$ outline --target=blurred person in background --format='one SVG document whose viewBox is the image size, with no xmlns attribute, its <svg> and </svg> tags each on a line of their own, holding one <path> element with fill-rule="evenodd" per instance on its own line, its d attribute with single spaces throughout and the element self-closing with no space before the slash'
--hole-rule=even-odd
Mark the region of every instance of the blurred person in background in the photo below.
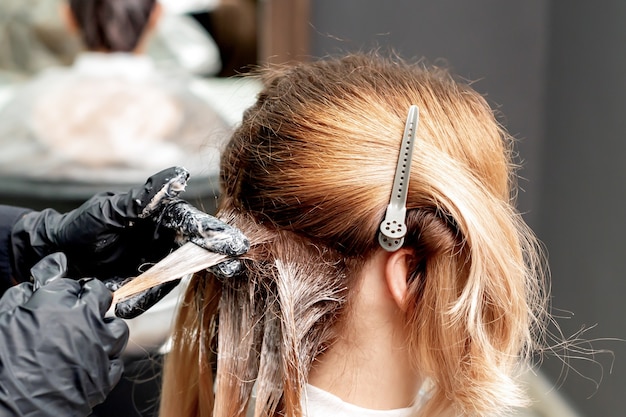
<svg viewBox="0 0 626 417">
<path fill-rule="evenodd" d="M 18 88 L 0 114 L 0 174 L 4 177 L 25 177 L 65 180 L 125 182 L 138 181 L 150 172 L 172 165 L 184 165 L 195 175 L 206 173 L 207 167 L 218 163 L 220 142 L 229 134 L 229 126 L 213 108 L 188 88 L 193 79 L 185 70 L 159 68 L 151 57 L 145 54 L 148 43 L 162 19 L 163 11 L 159 3 L 154 0 L 103 1 L 89 0 L 72 0 L 62 5 L 61 14 L 70 33 L 76 33 L 86 50 L 77 55 L 71 67 L 55 67 L 46 69 Z"/>
<path fill-rule="evenodd" d="M 22 80 L 34 75 L 47 68 L 71 65 L 74 59 L 84 48 L 77 34 L 68 32 L 59 9 L 68 0 L 3 0 L 0 4 L 0 74 L 4 75 L 6 80 Z M 210 76 L 219 72 L 222 65 L 219 57 L 220 53 L 214 39 L 186 13 L 190 6 L 181 7 L 186 2 L 165 0 L 163 16 L 153 36 L 149 39 L 146 52 L 161 66 L 177 66 L 197 75 Z M 219 1 L 207 0 L 209 4 L 204 5 L 202 9 L 213 9 Z"/>
</svg>

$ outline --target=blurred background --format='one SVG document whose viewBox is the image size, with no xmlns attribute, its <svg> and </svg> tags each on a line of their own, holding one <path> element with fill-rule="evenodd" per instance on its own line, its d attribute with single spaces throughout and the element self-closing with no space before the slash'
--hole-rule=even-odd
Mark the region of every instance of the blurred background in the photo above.
<svg viewBox="0 0 626 417">
<path fill-rule="evenodd" d="M 626 342 L 626 301 L 626 220 L 622 215 L 626 198 L 626 41 L 626 2 L 619 0 L 581 1 L 534 0 L 518 1 L 482 0 L 218 0 L 162 1 L 170 22 L 154 40 L 148 53 L 162 68 L 180 67 L 193 76 L 191 91 L 219 114 L 228 128 L 235 126 L 244 108 L 253 100 L 258 87 L 231 76 L 245 72 L 255 63 L 301 61 L 326 55 L 375 48 L 396 50 L 404 58 L 422 58 L 448 67 L 472 83 L 501 114 L 501 121 L 517 140 L 520 181 L 519 208 L 547 248 L 552 276 L 552 307 L 565 337 L 571 341 L 570 350 L 559 348 L 537 356 L 537 375 L 528 375 L 530 389 L 537 402 L 533 409 L 519 412 L 539 416 L 623 416 L 626 409 Z M 28 11 L 8 8 L 13 0 L 1 0 L 0 11 L 0 104 L 11 103 L 22 86 L 48 66 L 70 65 L 77 52 L 67 38 L 58 36 L 57 17 L 47 8 L 52 1 L 16 0 L 14 6 L 28 4 Z M 5 172 L 0 163 L 0 202 L 63 209 L 76 205 L 99 189 L 127 188 L 127 182 L 143 175 L 143 171 L 102 180 L 68 176 L 53 178 L 48 174 Z M 215 171 L 197 172 L 198 181 L 190 188 L 190 197 L 210 210 L 216 195 Z M 22 32 L 24 26 L 35 27 L 35 38 L 45 34 L 49 44 L 43 46 Z M 13 145 L 0 139 L 0 156 Z M 24 43 L 10 50 L 8 45 L 14 45 L 19 32 Z M 213 147 L 219 150 L 220 137 L 210 136 L 217 140 Z"/>
</svg>

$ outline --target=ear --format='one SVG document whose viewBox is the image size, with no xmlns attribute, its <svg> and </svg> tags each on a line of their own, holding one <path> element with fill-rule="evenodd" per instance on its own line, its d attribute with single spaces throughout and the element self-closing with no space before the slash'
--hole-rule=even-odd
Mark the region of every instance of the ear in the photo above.
<svg viewBox="0 0 626 417">
<path fill-rule="evenodd" d="M 385 267 L 385 277 L 388 289 L 397 306 L 403 311 L 406 311 L 406 301 L 408 286 L 409 264 L 410 266 L 415 253 L 410 249 L 402 248 L 390 254 L 390 255 L 387 259 Z"/>
<path fill-rule="evenodd" d="M 74 34 L 78 32 L 79 30 L 78 24 L 74 15 L 70 7 L 69 2 L 65 1 L 60 5 L 59 10 L 60 15 L 62 21 L 68 32 Z"/>
</svg>

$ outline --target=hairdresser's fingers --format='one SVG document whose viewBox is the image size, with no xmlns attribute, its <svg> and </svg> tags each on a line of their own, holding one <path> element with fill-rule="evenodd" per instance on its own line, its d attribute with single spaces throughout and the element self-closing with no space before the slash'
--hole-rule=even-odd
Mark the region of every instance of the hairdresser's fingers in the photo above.
<svg viewBox="0 0 626 417">
<path fill-rule="evenodd" d="M 249 250 L 249 242 L 246 236 L 239 230 L 210 215 L 199 210 L 183 200 L 179 200 L 168 205 L 163 212 L 162 225 L 166 227 L 174 230 L 181 235 L 184 241 L 189 241 L 210 251 L 231 256 L 235 256 L 243 254 Z"/>
<path fill-rule="evenodd" d="M 109 372 L 108 372 L 110 384 L 114 386 L 119 382 L 123 374 L 124 366 L 123 359 L 120 358 L 110 359 Z"/>
<path fill-rule="evenodd" d="M 133 277 L 113 277 L 103 281 L 106 287 L 109 291 L 114 292 L 133 279 Z"/>
<path fill-rule="evenodd" d="M 115 359 L 119 358 L 123 353 L 128 341 L 129 335 L 129 329 L 126 323 L 118 318 L 111 317 L 107 317 L 103 319 L 103 321 L 106 327 L 106 331 L 100 332 L 100 341 L 101 345 L 105 350 L 110 358 Z M 116 381 L 119 381 L 119 377 Z"/>
<path fill-rule="evenodd" d="M 104 316 L 111 305 L 113 294 L 108 289 L 105 284 L 98 280 L 93 278 L 84 278 L 78 281 L 82 286 L 82 290 L 80 296 L 81 301 L 85 303 L 90 308 L 95 312 L 98 312 L 100 316 Z"/>
<path fill-rule="evenodd" d="M 126 319 L 131 319 L 136 317 L 145 312 L 172 291 L 179 283 L 180 279 L 162 284 L 144 291 L 126 300 L 117 303 L 115 307 L 115 316 Z"/>
<path fill-rule="evenodd" d="M 122 201 L 122 208 L 127 209 L 133 207 L 138 217 L 145 218 L 150 216 L 159 215 L 163 208 L 173 201 L 177 200 L 178 195 L 185 190 L 190 175 L 186 169 L 181 167 L 171 167 L 153 175 L 148 179 L 144 185 L 130 190 L 126 197 L 127 201 Z"/>
<path fill-rule="evenodd" d="M 30 271 L 31 279 L 33 281 L 34 291 L 41 287 L 58 278 L 65 277 L 67 270 L 67 260 L 66 255 L 60 252 L 56 252 L 45 257 L 32 267 Z"/>
<path fill-rule="evenodd" d="M 57 278 L 63 277 L 67 269 L 67 264 L 65 255 L 61 253 L 55 253 L 45 257 L 32 267 L 30 272 L 32 283 L 25 282 L 11 288 L 5 292 L 0 300 L 0 313 L 11 310 L 19 305 L 25 304 L 31 297 L 34 291 Z"/>
<path fill-rule="evenodd" d="M 220 279 L 228 279 L 232 278 L 240 273 L 243 269 L 243 264 L 240 260 L 236 259 L 229 259 L 212 266 L 207 269 Z"/>
<path fill-rule="evenodd" d="M 33 285 L 29 282 L 24 282 L 20 284 L 12 287 L 3 293 L 0 299 L 0 314 L 12 310 L 18 306 L 25 304 L 31 297 L 33 293 Z"/>
</svg>

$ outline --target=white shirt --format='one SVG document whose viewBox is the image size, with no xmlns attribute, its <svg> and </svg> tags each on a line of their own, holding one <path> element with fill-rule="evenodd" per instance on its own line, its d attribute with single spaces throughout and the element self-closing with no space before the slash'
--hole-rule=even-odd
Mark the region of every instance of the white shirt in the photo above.
<svg viewBox="0 0 626 417">
<path fill-rule="evenodd" d="M 307 393 L 303 399 L 303 407 L 306 417 L 402 417 L 409 417 L 415 414 L 417 407 L 404 408 L 389 410 L 375 410 L 363 408 L 346 402 L 334 395 L 316 387 L 307 384 L 305 393 Z"/>
</svg>

